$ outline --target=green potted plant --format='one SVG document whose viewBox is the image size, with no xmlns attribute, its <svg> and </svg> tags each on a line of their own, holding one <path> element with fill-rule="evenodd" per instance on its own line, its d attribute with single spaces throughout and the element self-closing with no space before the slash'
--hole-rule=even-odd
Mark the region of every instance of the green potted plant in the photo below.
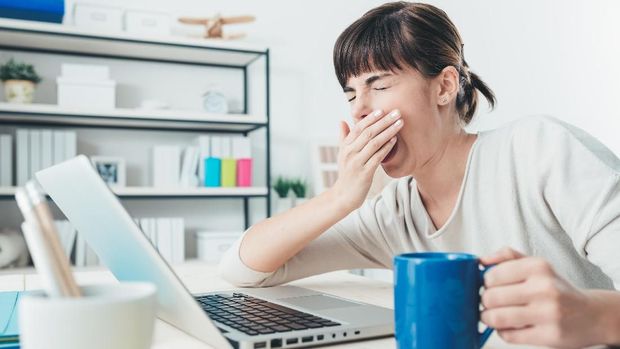
<svg viewBox="0 0 620 349">
<path fill-rule="evenodd" d="M 13 59 L 11 59 L 6 63 L 0 66 L 0 80 L 5 84 L 5 95 L 7 102 L 14 103 L 32 103 L 34 97 L 35 85 L 41 81 L 40 77 L 36 72 L 31 64 L 21 62 L 17 62 Z"/>
<path fill-rule="evenodd" d="M 307 191 L 308 187 L 307 183 L 303 180 L 299 179 L 294 179 L 296 180 L 292 180 L 290 185 L 293 192 L 295 196 L 295 201 L 294 205 L 296 206 L 304 203 L 307 199 L 306 194 L 307 196 Z"/>
<path fill-rule="evenodd" d="M 290 180 L 280 176 L 275 181 L 273 185 L 274 192 L 277 194 L 273 201 L 274 205 L 274 213 L 279 213 L 285 211 L 289 209 L 293 206 L 293 200 L 294 198 L 289 195 L 291 184 Z"/>
</svg>

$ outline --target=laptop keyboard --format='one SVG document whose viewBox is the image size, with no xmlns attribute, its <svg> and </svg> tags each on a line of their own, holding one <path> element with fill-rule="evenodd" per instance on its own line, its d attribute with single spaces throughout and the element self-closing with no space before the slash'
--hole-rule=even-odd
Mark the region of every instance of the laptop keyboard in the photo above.
<svg viewBox="0 0 620 349">
<path fill-rule="evenodd" d="M 196 297 L 196 299 L 212 320 L 236 329 L 249 335 L 260 335 L 337 326 L 342 324 L 336 322 L 253 297 L 238 292 L 231 295 L 219 294 Z"/>
</svg>

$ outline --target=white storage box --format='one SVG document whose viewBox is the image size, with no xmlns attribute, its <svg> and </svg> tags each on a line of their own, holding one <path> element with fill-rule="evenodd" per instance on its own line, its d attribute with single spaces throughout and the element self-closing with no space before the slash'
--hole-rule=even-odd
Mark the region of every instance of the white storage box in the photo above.
<svg viewBox="0 0 620 349">
<path fill-rule="evenodd" d="M 134 10 L 127 10 L 125 13 L 125 31 L 129 33 L 148 35 L 169 36 L 171 33 L 171 19 L 169 15 L 164 13 L 144 11 Z"/>
<path fill-rule="evenodd" d="M 91 30 L 114 31 L 122 31 L 123 27 L 123 9 L 115 7 L 88 4 L 82 3 L 77 3 L 74 5 L 73 18 L 74 25 L 83 28 Z"/>
<path fill-rule="evenodd" d="M 60 77 L 57 78 L 58 92 L 58 105 L 62 107 L 74 107 L 90 109 L 111 109 L 115 108 L 115 92 L 116 82 L 111 80 L 103 80 L 99 81 L 78 79 L 73 79 Z"/>
<path fill-rule="evenodd" d="M 104 80 L 108 80 L 110 77 L 110 67 L 103 65 L 81 64 L 66 63 L 62 63 L 61 66 L 61 77 L 63 78 L 83 80 L 98 80 L 96 81 Z"/>
<path fill-rule="evenodd" d="M 224 254 L 236 241 L 243 234 L 240 232 L 226 232 L 204 231 L 196 233 L 197 249 L 197 257 L 201 260 L 214 263 L 219 262 Z"/>
</svg>

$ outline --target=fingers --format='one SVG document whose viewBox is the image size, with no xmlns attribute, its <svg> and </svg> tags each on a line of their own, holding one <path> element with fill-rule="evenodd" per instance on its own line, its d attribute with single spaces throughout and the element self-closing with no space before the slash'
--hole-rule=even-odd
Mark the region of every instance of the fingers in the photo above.
<svg viewBox="0 0 620 349">
<path fill-rule="evenodd" d="M 357 138 L 351 144 L 351 149 L 358 152 L 365 148 L 370 143 L 377 142 L 371 146 L 376 151 L 397 132 L 393 132 L 393 135 L 384 139 L 376 140 L 378 135 L 392 126 L 398 123 L 402 124 L 400 113 L 397 109 L 384 117 L 379 118 L 377 121 L 363 129 Z"/>
<path fill-rule="evenodd" d="M 340 140 L 341 142 L 344 141 L 344 140 L 351 131 L 350 132 L 350 128 L 347 122 L 343 121 L 341 121 L 340 124 Z"/>
<path fill-rule="evenodd" d="M 485 256 L 480 258 L 481 263 L 484 265 L 489 265 L 498 264 L 507 260 L 518 259 L 526 256 L 517 251 L 509 247 L 505 247 L 491 255 Z"/>
<path fill-rule="evenodd" d="M 500 337 L 505 341 L 509 343 L 518 344 L 543 345 L 546 342 L 543 340 L 549 331 L 545 328 L 540 326 L 528 326 L 523 328 L 517 329 L 503 329 L 497 331 Z"/>
<path fill-rule="evenodd" d="M 403 124 L 402 120 L 399 120 L 395 123 L 394 123 L 389 127 L 376 136 L 369 142 L 368 142 L 360 152 L 359 155 L 363 161 L 363 162 L 367 162 L 374 154 L 392 139 L 396 139 L 396 135 L 400 130 L 402 128 Z M 380 162 L 384 159 L 382 157 L 379 162 Z"/>
<path fill-rule="evenodd" d="M 365 168 L 373 173 L 396 143 L 396 137 L 392 137 L 394 138 L 389 139 L 387 143 L 384 143 L 379 150 L 375 152 L 365 164 Z"/>
<path fill-rule="evenodd" d="M 482 294 L 481 301 L 483 306 L 487 309 L 510 306 L 522 306 L 528 304 L 531 294 L 530 286 L 526 283 L 520 283 L 520 284 L 504 286 L 493 287 L 485 289 Z"/>
<path fill-rule="evenodd" d="M 350 144 L 354 142 L 366 128 L 376 122 L 383 115 L 383 111 L 380 109 L 374 111 L 368 115 L 356 124 L 354 126 L 349 134 L 345 140 L 345 144 Z"/>
<path fill-rule="evenodd" d="M 484 277 L 485 281 L 485 287 L 489 288 L 498 286 L 514 284 L 522 282 L 535 275 L 546 275 L 550 276 L 554 275 L 553 269 L 547 261 L 538 257 L 527 257 L 529 258 L 524 258 L 503 262 L 492 268 L 486 272 Z"/>
<path fill-rule="evenodd" d="M 481 321 L 487 325 L 498 330 L 509 329 L 519 329 L 534 324 L 539 313 L 535 311 L 532 307 L 526 306 L 516 306 L 512 307 L 504 307 L 484 310 L 481 314 Z"/>
</svg>

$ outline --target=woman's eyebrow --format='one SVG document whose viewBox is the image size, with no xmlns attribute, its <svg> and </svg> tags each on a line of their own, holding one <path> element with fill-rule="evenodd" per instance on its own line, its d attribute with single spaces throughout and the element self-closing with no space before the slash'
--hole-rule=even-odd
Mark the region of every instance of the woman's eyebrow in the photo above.
<svg viewBox="0 0 620 349">
<path fill-rule="evenodd" d="M 368 86 L 377 81 L 385 77 L 393 75 L 390 73 L 383 73 L 385 74 L 375 75 L 374 75 L 370 77 L 365 80 L 365 85 Z M 343 88 L 343 92 L 353 92 L 355 91 L 352 87 L 348 86 L 346 86 Z"/>
</svg>

